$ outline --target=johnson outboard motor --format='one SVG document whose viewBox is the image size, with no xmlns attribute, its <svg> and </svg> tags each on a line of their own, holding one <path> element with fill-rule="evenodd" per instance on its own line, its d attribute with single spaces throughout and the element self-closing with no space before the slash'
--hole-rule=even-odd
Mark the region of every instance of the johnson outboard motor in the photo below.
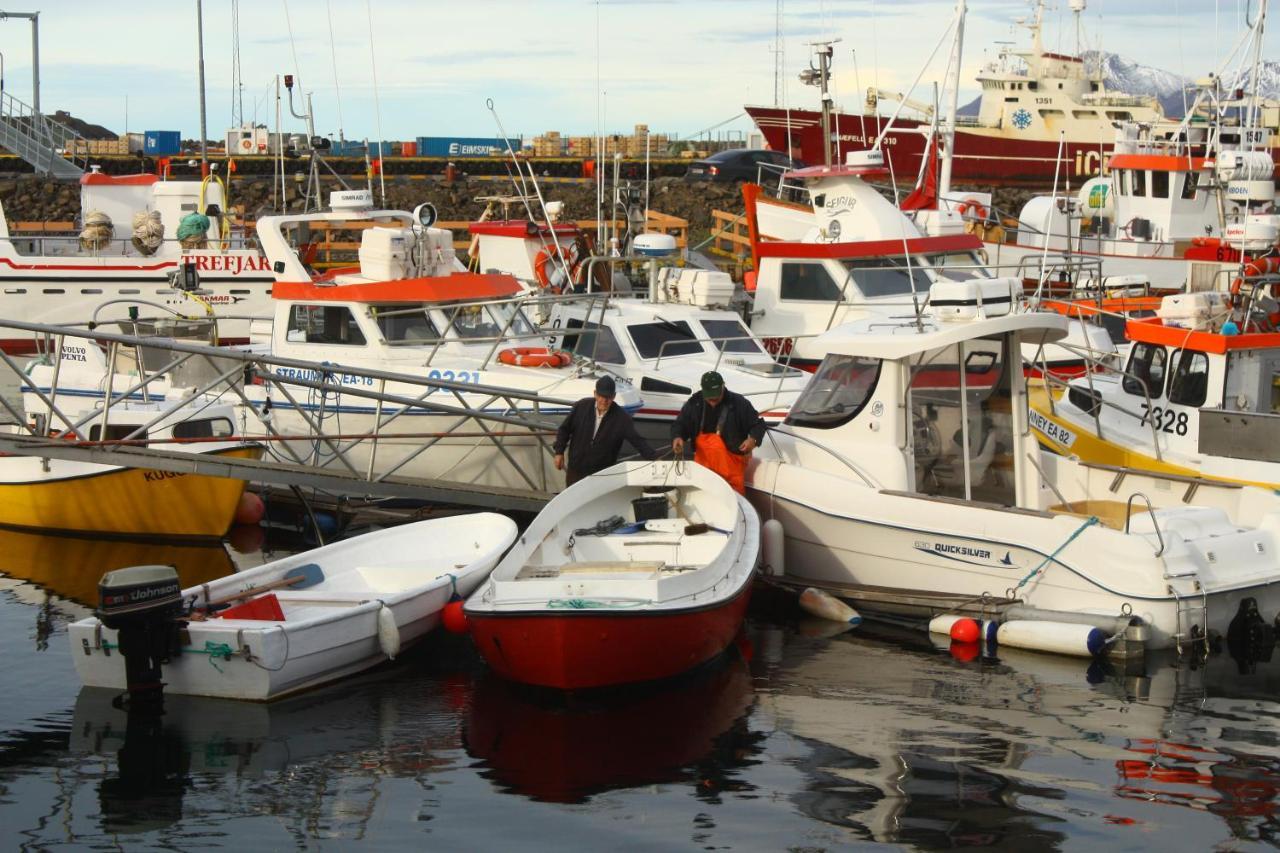
<svg viewBox="0 0 1280 853">
<path fill-rule="evenodd" d="M 161 667 L 180 652 L 180 632 L 186 623 L 180 619 L 182 612 L 181 588 L 176 570 L 171 566 L 150 565 L 130 567 L 109 572 L 100 580 L 98 617 L 105 627 L 117 631 L 119 652 L 125 658 L 126 680 L 130 710 L 162 712 L 163 703 Z"/>
</svg>

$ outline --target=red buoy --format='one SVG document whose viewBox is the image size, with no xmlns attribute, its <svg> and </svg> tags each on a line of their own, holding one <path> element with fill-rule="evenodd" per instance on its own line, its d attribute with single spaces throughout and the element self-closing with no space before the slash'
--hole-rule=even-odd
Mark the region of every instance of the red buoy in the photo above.
<svg viewBox="0 0 1280 853">
<path fill-rule="evenodd" d="M 260 551 L 265 541 L 265 531 L 260 525 L 254 524 L 252 525 L 234 525 L 227 534 L 227 541 L 235 552 L 242 554 L 250 554 Z"/>
<path fill-rule="evenodd" d="M 455 600 L 447 603 L 443 609 L 442 622 L 447 631 L 456 634 L 464 634 L 468 632 L 468 619 L 465 613 L 463 600 Z"/>
<path fill-rule="evenodd" d="M 976 620 L 966 618 L 955 621 L 950 630 L 950 638 L 961 643 L 976 643 L 981 635 L 980 627 Z"/>
<path fill-rule="evenodd" d="M 265 505 L 261 498 L 253 492 L 246 491 L 241 494 L 234 517 L 235 525 L 255 525 L 260 523 L 265 513 Z"/>
</svg>

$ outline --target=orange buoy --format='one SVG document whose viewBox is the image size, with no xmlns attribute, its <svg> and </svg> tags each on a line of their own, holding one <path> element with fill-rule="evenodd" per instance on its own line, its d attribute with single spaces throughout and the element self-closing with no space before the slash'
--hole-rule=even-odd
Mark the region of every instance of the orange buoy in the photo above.
<svg viewBox="0 0 1280 853">
<path fill-rule="evenodd" d="M 241 494 L 234 517 L 235 525 L 256 525 L 260 523 L 265 513 L 265 505 L 261 498 L 253 492 L 246 491 Z"/>
<path fill-rule="evenodd" d="M 498 359 L 501 363 L 514 366 L 545 367 L 560 368 L 569 366 L 572 362 L 572 356 L 564 350 L 553 350 L 541 347 L 514 347 L 502 350 L 498 354 Z"/>
<path fill-rule="evenodd" d="M 468 618 L 464 612 L 464 600 L 458 599 L 447 603 L 443 609 L 442 622 L 446 630 L 455 634 L 464 634 L 468 632 Z"/>
<path fill-rule="evenodd" d="M 967 618 L 958 620 L 951 626 L 950 633 L 950 638 L 958 642 L 965 643 L 976 643 L 980 635 L 980 627 L 976 620 Z"/>
</svg>

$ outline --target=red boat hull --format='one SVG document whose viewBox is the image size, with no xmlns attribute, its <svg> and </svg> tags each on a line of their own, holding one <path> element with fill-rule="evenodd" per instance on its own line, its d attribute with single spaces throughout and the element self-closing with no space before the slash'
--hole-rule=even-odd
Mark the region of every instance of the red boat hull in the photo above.
<svg viewBox="0 0 1280 853">
<path fill-rule="evenodd" d="M 1076 182 L 1099 174 L 1113 147 L 1111 140 L 1066 141 L 1062 167 L 1058 167 L 1059 140 L 983 135 L 958 127 L 956 135 L 952 177 L 956 183 L 1052 185 L 1056 172 L 1060 184 L 1066 177 Z M 749 105 L 746 109 L 772 150 L 785 151 L 809 164 L 820 165 L 823 161 L 820 112 Z M 915 183 L 927 140 L 918 121 L 898 118 L 881 147 L 898 183 Z M 835 162 L 843 162 L 846 152 L 871 149 L 888 117 L 833 113 L 832 126 L 836 141 Z"/>
<path fill-rule="evenodd" d="M 495 614 L 467 612 L 473 640 L 490 667 L 501 676 L 525 684 L 568 690 L 603 687 L 659 680 L 683 673 L 715 658 L 729 647 L 743 624 L 752 586 L 750 577 L 733 597 L 707 607 L 668 612 L 633 610 L 566 610 Z"/>
</svg>

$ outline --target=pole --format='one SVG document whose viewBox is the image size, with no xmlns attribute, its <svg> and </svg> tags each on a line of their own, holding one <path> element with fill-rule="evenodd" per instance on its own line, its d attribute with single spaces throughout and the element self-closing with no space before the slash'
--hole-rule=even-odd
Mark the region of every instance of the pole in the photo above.
<svg viewBox="0 0 1280 853">
<path fill-rule="evenodd" d="M 203 25 L 202 0 L 197 0 L 196 4 L 197 18 L 198 50 L 198 70 L 200 121 L 200 144 L 201 172 L 202 176 L 208 176 L 206 116 L 205 81 L 205 70 L 203 46 Z"/>
<path fill-rule="evenodd" d="M 41 111 L 40 106 L 39 50 L 38 21 L 39 12 L 31 13 L 32 31 L 32 52 L 33 70 L 32 74 L 33 84 L 33 109 L 38 115 Z"/>
<path fill-rule="evenodd" d="M 964 26 L 967 9 L 966 0 L 956 0 L 956 25 L 949 69 L 947 118 L 943 134 L 945 146 L 945 155 L 942 160 L 937 193 L 940 199 L 950 193 L 958 108 L 958 92 L 964 33 Z"/>
</svg>

